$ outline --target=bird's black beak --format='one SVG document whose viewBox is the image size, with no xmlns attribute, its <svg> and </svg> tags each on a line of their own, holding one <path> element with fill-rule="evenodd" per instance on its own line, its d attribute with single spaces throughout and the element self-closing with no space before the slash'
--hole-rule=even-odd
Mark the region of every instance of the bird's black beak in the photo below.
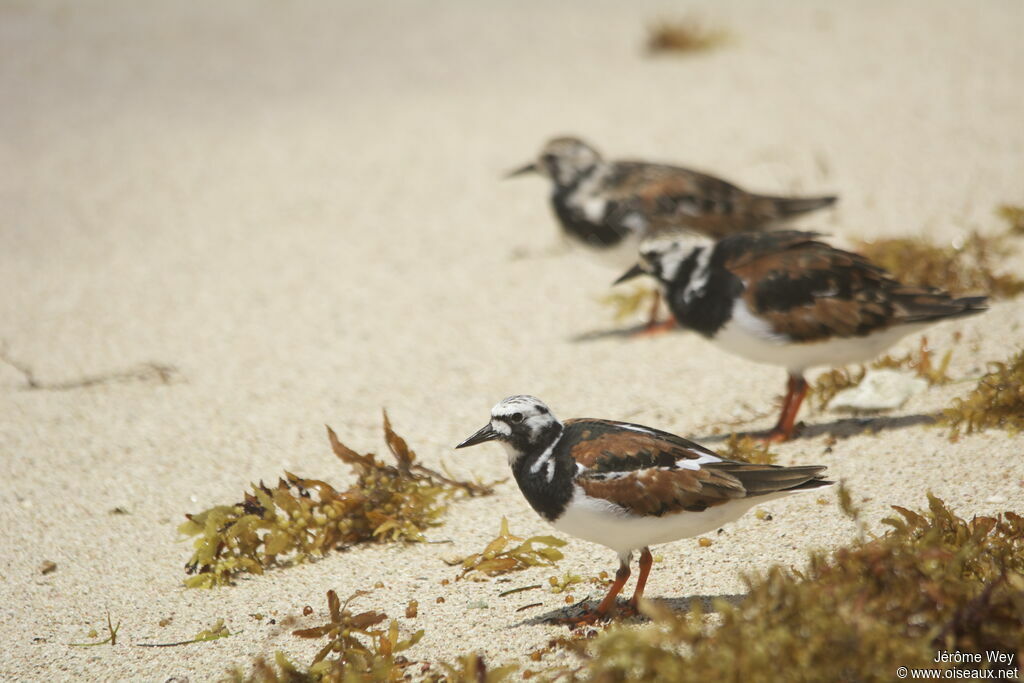
<svg viewBox="0 0 1024 683">
<path fill-rule="evenodd" d="M 539 172 L 536 164 L 532 162 L 522 167 L 507 173 L 504 177 L 507 179 L 531 173 Z"/>
<path fill-rule="evenodd" d="M 614 281 L 613 285 L 616 285 L 625 282 L 641 275 L 647 274 L 639 262 L 637 263 L 626 272 Z"/>
<path fill-rule="evenodd" d="M 455 447 L 457 449 L 472 446 L 492 440 L 498 437 L 499 433 L 493 429 L 489 423 Z"/>
</svg>

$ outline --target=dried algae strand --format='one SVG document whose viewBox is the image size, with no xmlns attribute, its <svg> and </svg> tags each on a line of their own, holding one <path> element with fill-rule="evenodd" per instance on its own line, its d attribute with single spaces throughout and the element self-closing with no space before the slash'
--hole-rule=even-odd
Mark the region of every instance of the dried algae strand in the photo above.
<svg viewBox="0 0 1024 683">
<path fill-rule="evenodd" d="M 370 591 L 356 591 L 342 603 L 334 590 L 327 591 L 329 621 L 320 626 L 292 631 L 293 635 L 305 639 L 326 639 L 325 643 L 314 657 L 308 669 L 303 670 L 291 662 L 285 654 L 276 652 L 273 665 L 263 658 L 257 659 L 248 675 L 237 669 L 232 674 L 232 680 L 239 682 L 314 682 L 341 683 L 351 681 L 399 681 L 404 679 L 409 660 L 399 654 L 415 645 L 425 635 L 423 630 L 416 631 L 407 638 L 401 638 L 398 623 L 393 619 L 385 626 L 388 617 L 385 613 L 373 610 L 354 613 L 348 608 L 355 599 L 368 595 Z"/>
<path fill-rule="evenodd" d="M 966 397 L 955 399 L 950 407 L 944 410 L 939 422 L 951 427 L 950 440 L 955 442 L 962 433 L 969 434 L 991 428 L 1005 429 L 1014 434 L 1024 430 L 1024 350 L 1020 350 L 1005 362 L 990 362 L 990 371 L 979 380 L 977 385 Z"/>
<path fill-rule="evenodd" d="M 218 619 L 213 625 L 206 629 L 202 629 L 192 638 L 187 640 L 181 641 L 162 643 L 136 643 L 136 647 L 147 647 L 162 648 L 175 647 L 217 640 L 232 636 L 239 632 L 233 632 L 228 628 L 223 619 Z M 166 625 L 161 622 L 161 626 Z"/>
<path fill-rule="evenodd" d="M 189 587 L 208 587 L 228 583 L 240 572 L 260 574 L 270 566 L 302 562 L 341 547 L 363 542 L 423 541 L 422 531 L 438 523 L 451 498 L 460 492 L 470 496 L 491 493 L 490 485 L 453 480 L 419 464 L 404 439 L 394 432 L 385 413 L 384 418 L 385 439 L 396 465 L 384 464 L 372 454 L 359 454 L 341 443 L 331 428 L 326 429 L 333 453 L 353 469 L 358 478 L 354 486 L 340 491 L 324 481 L 300 477 L 287 471 L 273 488 L 261 482 L 238 504 L 214 507 L 188 517 L 178 530 L 186 536 L 196 536 L 193 555 L 186 565 L 186 571 L 193 575 L 184 582 Z"/>
<path fill-rule="evenodd" d="M 537 535 L 526 539 L 510 534 L 507 518 L 502 517 L 499 535 L 488 544 L 482 552 L 471 555 L 462 561 L 462 572 L 458 578 L 463 578 L 470 574 L 472 578 L 483 580 L 482 575 L 491 577 L 536 566 L 555 566 L 557 562 L 563 558 L 563 553 L 556 548 L 566 545 L 565 541 L 549 535 Z"/>
<path fill-rule="evenodd" d="M 597 637 L 587 652 L 581 679 L 601 681 L 642 680 L 704 681 L 711 680 L 761 680 L 767 670 L 778 681 L 835 680 L 888 680 L 897 668 L 994 667 L 983 654 L 988 651 L 1024 655 L 1024 518 L 1012 512 L 965 520 L 954 515 L 941 500 L 929 495 L 929 509 L 916 512 L 894 506 L 896 515 L 885 521 L 892 529 L 879 538 L 862 537 L 831 554 L 815 553 L 802 573 L 776 565 L 757 577 L 747 577 L 748 594 L 738 603 L 715 599 L 716 626 L 705 619 L 699 600 L 689 612 L 673 613 L 663 604 L 643 601 L 640 608 L 655 623 L 642 628 L 616 627 Z M 982 664 L 933 664 L 936 651 L 983 653 Z"/>
<path fill-rule="evenodd" d="M 666 53 L 689 54 L 707 51 L 727 43 L 731 37 L 728 32 L 694 16 L 677 19 L 663 19 L 648 25 L 646 47 L 649 54 L 662 54 Z"/>
<path fill-rule="evenodd" d="M 74 647 L 93 647 L 101 645 L 109 644 L 113 646 L 117 644 L 117 639 L 121 624 L 120 619 L 115 626 L 112 622 L 109 612 L 106 612 L 106 621 L 107 637 L 98 641 L 79 643 L 71 643 L 70 645 Z M 88 637 L 93 638 L 98 638 L 98 632 L 94 629 L 89 632 Z"/>
</svg>

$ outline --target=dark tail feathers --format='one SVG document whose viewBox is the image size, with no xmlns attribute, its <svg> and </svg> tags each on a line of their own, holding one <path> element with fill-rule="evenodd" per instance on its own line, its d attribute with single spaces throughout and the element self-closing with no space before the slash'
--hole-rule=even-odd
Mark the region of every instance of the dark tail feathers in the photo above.
<svg viewBox="0 0 1024 683">
<path fill-rule="evenodd" d="M 913 297 L 903 303 L 907 310 L 904 321 L 910 323 L 935 321 L 963 317 L 980 313 L 988 310 L 988 296 L 972 296 L 957 298 L 949 298 L 945 295 L 930 293 Z"/>
<path fill-rule="evenodd" d="M 791 490 L 808 490 L 830 485 L 834 482 L 825 479 L 823 473 L 826 466 L 815 466 L 811 465 L 795 466 L 757 465 L 745 462 L 725 461 L 711 466 L 729 473 L 739 480 L 749 495 L 753 496 Z"/>
<path fill-rule="evenodd" d="M 819 197 L 796 198 L 780 197 L 774 197 L 770 198 L 778 216 L 783 219 L 823 208 L 830 206 L 836 202 L 838 198 L 837 196 L 823 196 Z"/>
</svg>

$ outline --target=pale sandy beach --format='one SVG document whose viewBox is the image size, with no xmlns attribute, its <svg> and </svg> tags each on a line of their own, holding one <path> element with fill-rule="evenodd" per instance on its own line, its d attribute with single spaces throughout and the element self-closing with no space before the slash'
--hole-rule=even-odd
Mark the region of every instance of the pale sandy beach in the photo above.
<svg viewBox="0 0 1024 683">
<path fill-rule="evenodd" d="M 581 333 L 615 327 L 600 299 L 618 273 L 560 244 L 541 179 L 500 180 L 502 173 L 531 159 L 546 138 L 566 131 L 586 137 L 610 156 L 668 160 L 715 172 L 753 190 L 774 193 L 838 193 L 840 204 L 799 224 L 834 235 L 836 244 L 883 236 L 917 236 L 944 243 L 1005 228 L 993 212 L 1000 203 L 1024 204 L 1024 5 L 1016 0 L 884 2 L 504 3 L 61 2 L 7 1 L 0 4 L 0 342 L 44 384 L 121 371 L 149 362 L 176 367 L 174 382 L 124 381 L 71 389 L 28 389 L 21 371 L 0 362 L 0 680 L 212 680 L 279 649 L 306 665 L 318 647 L 268 620 L 316 609 L 301 625 L 323 622 L 326 594 L 386 584 L 356 604 L 398 618 L 404 632 L 426 630 L 408 658 L 432 663 L 475 650 L 494 663 L 518 660 L 566 628 L 538 623 L 564 606 L 564 596 L 541 591 L 499 598 L 498 592 L 569 572 L 589 577 L 616 568 L 612 551 L 571 538 L 560 566 L 509 575 L 511 582 L 441 582 L 458 574 L 441 557 L 479 551 L 497 532 L 502 513 L 521 536 L 550 532 L 509 479 L 493 497 L 456 502 L 427 539 L 452 543 L 365 546 L 207 591 L 182 587 L 191 546 L 175 532 L 185 513 L 239 500 L 251 481 L 275 481 L 284 469 L 346 487 L 350 476 L 326 445 L 324 423 L 356 450 L 382 452 L 381 407 L 425 463 L 486 480 L 509 476 L 505 455 L 496 445 L 455 452 L 452 446 L 485 423 L 491 405 L 509 393 L 537 394 L 559 415 L 627 419 L 700 439 L 729 421 L 759 416 L 742 429 L 769 427 L 785 371 L 728 357 L 692 333 L 574 342 Z M 917 508 L 934 491 L 963 516 L 1024 508 L 1024 443 L 996 430 L 950 443 L 944 429 L 920 424 L 849 436 L 841 415 L 802 411 L 810 435 L 779 447 L 780 463 L 822 464 L 850 486 L 874 526 L 894 504 Z M 701 547 L 692 539 L 660 547 L 646 595 L 683 609 L 691 598 L 741 595 L 741 573 L 802 561 L 809 549 L 839 546 L 856 533 L 829 495 L 825 506 L 812 495 L 768 503 L 770 522 L 748 515 Z M 954 351 L 949 374 L 967 380 L 1024 342 L 1024 300 L 996 302 L 987 314 L 933 327 L 931 346 Z M 695 12 L 731 32 L 729 44 L 703 55 L 651 58 L 643 52 L 644 28 L 653 19 Z M 966 380 L 916 395 L 892 417 L 931 415 L 974 385 Z M 236 636 L 174 648 L 137 648 L 137 644 L 187 640 L 221 618 Z M 70 647 L 103 626 L 106 612 L 122 623 L 117 646 Z M 1007 271 L 1024 272 L 1024 243 L 1004 261 Z M 417 619 L 402 616 L 411 598 L 420 601 Z"/>
</svg>

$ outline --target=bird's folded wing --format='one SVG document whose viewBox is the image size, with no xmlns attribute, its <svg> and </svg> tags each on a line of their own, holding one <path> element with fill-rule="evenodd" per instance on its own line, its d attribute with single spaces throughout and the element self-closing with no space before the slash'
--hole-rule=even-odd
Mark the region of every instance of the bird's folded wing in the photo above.
<svg viewBox="0 0 1024 683">
<path fill-rule="evenodd" d="M 772 333 L 793 341 L 810 342 L 833 337 L 853 337 L 866 335 L 899 322 L 896 305 L 897 299 L 906 289 L 881 269 L 857 254 L 840 250 L 813 239 L 813 234 L 788 232 L 764 235 L 763 239 L 751 240 L 746 249 L 736 249 L 726 259 L 724 266 L 744 283 L 743 298 L 748 310 L 769 323 Z"/>
<path fill-rule="evenodd" d="M 659 516 L 683 511 L 700 512 L 709 508 L 746 495 L 741 483 L 729 473 L 703 468 L 696 470 L 677 468 L 657 467 L 625 472 L 584 472 L 574 480 L 588 496 L 606 501 L 634 514 Z"/>
<path fill-rule="evenodd" d="M 573 419 L 565 421 L 565 435 L 561 443 L 566 444 L 571 457 L 585 468 L 600 472 L 630 471 L 654 466 L 675 466 L 678 462 L 696 469 L 699 462 L 722 460 L 716 454 L 700 445 L 670 433 L 635 424 L 599 419 Z"/>
<path fill-rule="evenodd" d="M 736 499 L 769 494 L 792 489 L 808 488 L 825 483 L 820 474 L 825 468 L 820 466 L 783 467 L 724 460 L 702 464 L 698 470 L 667 467 L 654 467 L 625 472 L 583 472 L 574 480 L 588 496 L 604 500 L 634 514 L 659 516 L 679 512 L 700 512 Z"/>
</svg>

